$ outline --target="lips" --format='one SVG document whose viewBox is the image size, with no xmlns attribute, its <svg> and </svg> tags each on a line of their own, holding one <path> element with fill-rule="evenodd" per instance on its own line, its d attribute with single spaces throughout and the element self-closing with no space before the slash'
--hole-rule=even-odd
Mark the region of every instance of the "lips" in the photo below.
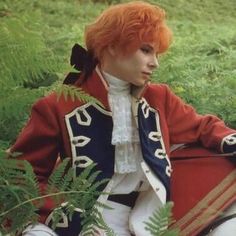
<svg viewBox="0 0 236 236">
<path fill-rule="evenodd" d="M 151 75 L 152 75 L 152 72 L 142 72 L 143 76 L 144 74 L 145 79 L 149 80 Z"/>
<path fill-rule="evenodd" d="M 153 72 L 141 72 L 144 74 L 150 76 L 152 73 Z"/>
</svg>

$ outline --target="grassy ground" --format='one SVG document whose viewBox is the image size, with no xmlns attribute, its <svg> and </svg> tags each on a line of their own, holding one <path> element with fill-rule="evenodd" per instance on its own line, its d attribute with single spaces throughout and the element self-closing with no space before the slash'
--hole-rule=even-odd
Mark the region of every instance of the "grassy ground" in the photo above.
<svg viewBox="0 0 236 236">
<path fill-rule="evenodd" d="M 164 55 L 160 58 L 160 67 L 153 77 L 153 81 L 168 83 L 178 95 L 191 104 L 201 113 L 212 113 L 216 114 L 222 118 L 231 126 L 236 128 L 236 33 L 235 27 L 236 23 L 235 13 L 236 7 L 235 0 L 201 0 L 197 1 L 193 0 L 161 0 L 149 2 L 157 3 L 166 10 L 168 24 L 170 25 L 174 36 L 172 45 L 168 53 Z M 122 2 L 128 1 L 106 1 L 50 0 L 1 0 L 0 5 L 0 21 L 5 22 L 11 19 L 19 19 L 28 30 L 35 32 L 42 37 L 45 45 L 52 53 L 56 57 L 57 63 L 57 73 L 65 73 L 68 67 L 71 47 L 77 42 L 83 44 L 83 32 L 86 25 L 90 22 L 94 20 L 97 15 L 111 3 Z M 0 139 L 9 140 L 13 140 L 20 128 L 27 118 L 30 105 L 46 90 L 44 86 L 50 86 L 54 80 L 45 76 L 44 83 L 37 84 L 38 80 L 32 85 L 30 89 L 18 84 L 16 86 L 19 92 L 17 99 L 19 105 L 20 111 L 14 110 L 18 114 L 17 127 L 14 126 L 11 115 L 13 110 L 12 105 L 5 106 L 4 114 L 1 109 L 1 104 L 6 102 L 6 96 L 2 93 L 0 97 L 0 128 L 5 131 L 0 135 Z M 27 67 L 27 62 L 21 67 Z M 0 81 L 2 78 L 2 74 L 0 74 Z M 7 124 L 11 123 L 10 128 Z M 13 94 L 9 97 L 13 98 Z"/>
</svg>

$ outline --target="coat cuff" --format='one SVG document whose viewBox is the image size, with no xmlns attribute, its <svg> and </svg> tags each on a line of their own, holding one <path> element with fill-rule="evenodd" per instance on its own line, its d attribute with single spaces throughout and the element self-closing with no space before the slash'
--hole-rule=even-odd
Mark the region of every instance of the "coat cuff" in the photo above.
<svg viewBox="0 0 236 236">
<path fill-rule="evenodd" d="M 221 152 L 224 153 L 229 153 L 236 152 L 236 133 L 232 133 L 234 134 L 231 134 L 227 136 L 226 136 L 222 139 L 221 146 Z"/>
</svg>

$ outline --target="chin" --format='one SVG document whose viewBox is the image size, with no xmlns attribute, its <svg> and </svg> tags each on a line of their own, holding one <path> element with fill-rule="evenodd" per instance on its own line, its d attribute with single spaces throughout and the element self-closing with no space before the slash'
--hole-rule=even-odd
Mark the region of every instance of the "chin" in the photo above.
<svg viewBox="0 0 236 236">
<path fill-rule="evenodd" d="M 147 82 L 147 80 L 142 80 L 138 82 L 137 81 L 137 86 L 141 86 L 140 87 L 144 86 Z"/>
<path fill-rule="evenodd" d="M 132 83 L 132 84 L 137 87 L 141 87 L 144 86 L 145 83 L 143 82 L 136 82 Z"/>
</svg>

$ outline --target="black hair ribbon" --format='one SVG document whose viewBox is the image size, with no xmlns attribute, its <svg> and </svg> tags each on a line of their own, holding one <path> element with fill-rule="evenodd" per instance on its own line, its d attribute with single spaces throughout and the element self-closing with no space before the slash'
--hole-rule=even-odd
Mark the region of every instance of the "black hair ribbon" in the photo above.
<svg viewBox="0 0 236 236">
<path fill-rule="evenodd" d="M 64 84 L 74 84 L 81 74 L 83 74 L 83 81 L 81 81 L 81 83 L 85 81 L 92 73 L 98 63 L 98 61 L 94 56 L 93 52 L 92 51 L 88 51 L 80 45 L 76 43 L 72 48 L 71 56 L 70 59 L 70 63 L 75 69 L 79 71 L 80 72 L 70 72 L 66 77 L 64 81 Z"/>
</svg>

